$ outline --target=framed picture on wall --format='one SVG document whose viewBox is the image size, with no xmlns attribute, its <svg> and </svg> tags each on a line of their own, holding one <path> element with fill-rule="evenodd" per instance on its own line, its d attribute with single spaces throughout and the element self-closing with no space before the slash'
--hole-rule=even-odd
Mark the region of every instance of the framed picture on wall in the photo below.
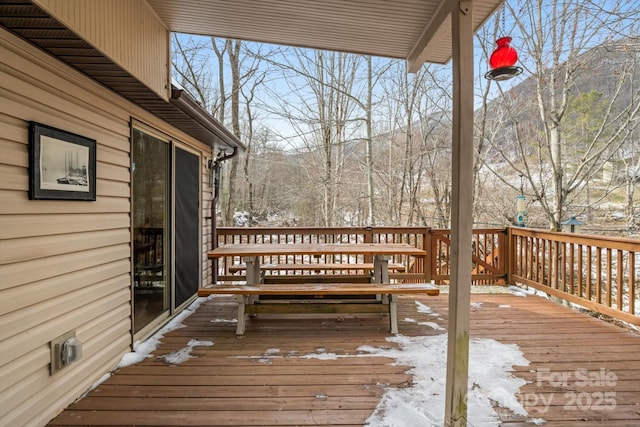
<svg viewBox="0 0 640 427">
<path fill-rule="evenodd" d="M 96 141 L 79 135 L 34 122 L 29 122 L 29 198 L 33 200 L 73 200 L 96 201 Z"/>
</svg>

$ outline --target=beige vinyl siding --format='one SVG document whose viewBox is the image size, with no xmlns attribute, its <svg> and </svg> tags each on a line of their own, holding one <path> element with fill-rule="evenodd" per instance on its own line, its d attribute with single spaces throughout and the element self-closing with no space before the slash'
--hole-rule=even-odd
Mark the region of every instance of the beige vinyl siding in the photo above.
<svg viewBox="0 0 640 427">
<path fill-rule="evenodd" d="M 34 1 L 66 26 L 71 29 L 104 54 L 128 71 L 164 99 L 170 97 L 169 56 L 169 32 L 147 3 L 141 0 L 38 0 Z"/>
<path fill-rule="evenodd" d="M 114 365 L 131 344 L 130 325 L 130 267 L 129 112 L 109 102 L 109 92 L 30 47 L 25 46 L 5 32 L 0 32 L 0 125 L 3 129 L 0 133 L 0 190 L 0 378 L 0 425 L 42 425 L 78 396 Z M 97 140 L 97 202 L 28 200 L 28 120 L 33 120 L 86 136 Z M 49 341 L 67 331 L 74 331 L 83 345 L 83 359 L 54 375 L 49 375 Z"/>
<path fill-rule="evenodd" d="M 132 343 L 131 316 L 130 124 L 132 116 L 178 139 L 207 157 L 211 155 L 207 146 L 190 138 L 81 74 L 0 28 L 0 425 L 44 425 L 114 367 Z M 28 200 L 28 124 L 30 119 L 97 140 L 97 198 L 96 202 L 36 200 Z M 74 331 L 83 345 L 83 358 L 53 375 L 49 375 L 49 341 L 69 331 Z"/>
<path fill-rule="evenodd" d="M 213 194 L 213 189 L 210 185 L 209 172 L 207 163 L 211 156 L 203 157 L 202 167 L 203 173 L 201 186 L 203 194 L 202 212 L 201 212 L 203 232 L 202 237 L 202 256 L 201 260 L 202 270 L 202 275 L 203 284 L 207 284 L 212 282 L 212 275 L 211 271 L 212 265 L 211 261 L 207 258 L 207 252 L 213 247 L 211 235 L 212 231 L 211 214 L 211 210 Z"/>
</svg>

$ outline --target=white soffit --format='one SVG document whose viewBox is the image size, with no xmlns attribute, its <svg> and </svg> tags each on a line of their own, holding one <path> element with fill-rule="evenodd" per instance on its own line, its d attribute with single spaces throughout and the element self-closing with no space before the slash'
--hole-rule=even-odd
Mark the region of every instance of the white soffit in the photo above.
<svg viewBox="0 0 640 427">
<path fill-rule="evenodd" d="M 410 71 L 416 71 L 424 62 L 445 63 L 451 58 L 451 47 L 450 10 L 461 3 L 456 0 L 145 0 L 171 32 L 204 35 L 277 44 L 356 53 L 409 60 Z M 474 0 L 466 3 L 472 5 L 474 30 L 478 29 L 491 15 L 500 4 L 502 0 Z"/>
</svg>

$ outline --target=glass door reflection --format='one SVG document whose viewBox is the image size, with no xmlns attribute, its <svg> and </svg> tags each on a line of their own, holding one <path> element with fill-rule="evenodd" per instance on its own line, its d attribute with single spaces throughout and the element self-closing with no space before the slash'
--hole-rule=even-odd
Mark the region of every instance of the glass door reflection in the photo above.
<svg viewBox="0 0 640 427">
<path fill-rule="evenodd" d="M 134 258 L 134 333 L 139 331 L 169 310 L 168 254 L 169 170 L 169 144 L 134 128 L 132 142 L 133 208 Z"/>
</svg>

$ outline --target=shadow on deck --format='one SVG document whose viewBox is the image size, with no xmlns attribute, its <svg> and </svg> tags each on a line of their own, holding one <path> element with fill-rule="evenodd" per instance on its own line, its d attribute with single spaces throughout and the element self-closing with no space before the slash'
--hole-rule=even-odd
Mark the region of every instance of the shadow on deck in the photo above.
<svg viewBox="0 0 640 427">
<path fill-rule="evenodd" d="M 388 341 L 388 319 L 380 316 L 344 317 L 259 317 L 248 321 L 246 335 L 242 338 L 235 337 L 236 302 L 225 297 L 208 300 L 183 323 L 186 327 L 167 333 L 152 357 L 137 365 L 121 369 L 85 397 L 72 405 L 52 421 L 50 425 L 175 425 L 262 426 L 291 425 L 362 426 L 374 411 L 386 388 L 405 388 L 411 386 L 414 377 L 406 373 L 409 368 L 392 364 L 393 359 L 370 355 L 363 357 L 323 357 L 328 354 L 345 355 L 363 354 L 359 346 L 393 347 L 397 344 Z M 544 426 L 640 426 L 640 335 L 535 296 L 523 297 L 503 294 L 472 294 L 471 337 L 493 339 L 505 344 L 517 344 L 530 365 L 513 367 L 513 375 L 526 381 L 517 397 L 529 414 L 520 417 L 503 408 L 495 408 L 503 426 L 531 426 L 536 418 L 545 420 Z M 400 333 L 405 336 L 434 336 L 444 332 L 433 327 L 447 327 L 448 294 L 435 297 L 400 297 L 398 317 Z M 194 346 L 190 359 L 178 365 L 168 364 L 161 356 L 188 347 L 189 340 L 212 341 L 213 346 Z M 418 311 L 416 301 L 426 305 L 439 315 Z M 446 357 L 441 357 L 441 375 L 446 377 Z M 469 426 L 484 426 L 469 419 Z"/>
</svg>

